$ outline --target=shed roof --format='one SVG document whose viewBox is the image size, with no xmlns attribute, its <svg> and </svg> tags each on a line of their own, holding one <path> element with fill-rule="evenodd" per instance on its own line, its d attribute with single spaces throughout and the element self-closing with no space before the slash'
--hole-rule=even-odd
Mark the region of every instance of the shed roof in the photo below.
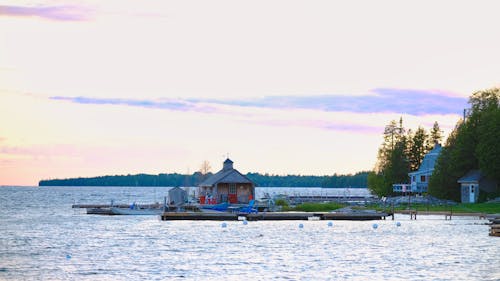
<svg viewBox="0 0 500 281">
<path fill-rule="evenodd" d="M 457 182 L 459 183 L 463 183 L 478 182 L 481 180 L 482 176 L 482 174 L 480 170 L 470 170 L 467 174 L 460 178 Z"/>
<path fill-rule="evenodd" d="M 186 193 L 187 192 L 183 189 L 179 187 L 174 187 L 168 190 L 168 192 L 169 194 L 175 192 L 182 192 Z"/>
</svg>

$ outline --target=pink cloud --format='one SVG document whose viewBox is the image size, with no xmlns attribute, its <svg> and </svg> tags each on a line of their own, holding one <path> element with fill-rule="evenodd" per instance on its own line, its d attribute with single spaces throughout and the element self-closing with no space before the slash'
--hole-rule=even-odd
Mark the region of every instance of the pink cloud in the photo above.
<svg viewBox="0 0 500 281">
<path fill-rule="evenodd" d="M 24 6 L 16 6 L 0 5 L 0 16 L 23 17 L 40 17 L 40 18 L 58 21 L 83 21 L 89 19 L 90 11 L 85 8 L 73 6 L 30 6 L 32 7 Z"/>
<path fill-rule="evenodd" d="M 44 157 L 59 156 L 74 156 L 78 155 L 80 150 L 78 147 L 71 145 L 59 145 L 46 145 L 22 146 L 5 146 L 0 148 L 0 152 L 1 154 L 17 156 Z"/>
<path fill-rule="evenodd" d="M 335 122 L 320 120 L 261 120 L 255 122 L 257 123 L 272 126 L 283 127 L 292 126 L 303 127 L 316 128 L 325 130 L 340 131 L 356 133 L 363 134 L 379 134 L 383 127 L 371 126 L 359 125 L 361 124 Z"/>
</svg>

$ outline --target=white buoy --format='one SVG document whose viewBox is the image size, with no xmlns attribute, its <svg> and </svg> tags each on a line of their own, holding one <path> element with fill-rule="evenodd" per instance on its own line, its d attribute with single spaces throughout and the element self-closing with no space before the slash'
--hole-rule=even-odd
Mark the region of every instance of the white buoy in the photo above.
<svg viewBox="0 0 500 281">
<path fill-rule="evenodd" d="M 302 223 L 297 226 L 302 229 L 304 226 Z"/>
<path fill-rule="evenodd" d="M 244 220 L 243 223 L 243 225 L 247 225 L 248 224 L 247 220 Z"/>
<path fill-rule="evenodd" d="M 377 229 L 378 228 L 378 224 L 375 223 L 372 225 L 373 229 Z"/>
<path fill-rule="evenodd" d="M 398 222 L 396 222 L 396 226 L 399 227 L 401 226 L 401 224 L 398 220 Z"/>
<path fill-rule="evenodd" d="M 333 226 L 333 222 L 328 222 L 327 226 L 328 224 L 328 227 L 332 227 Z"/>
<path fill-rule="evenodd" d="M 226 228 L 227 226 L 227 224 L 226 223 L 222 223 L 221 226 L 222 228 Z"/>
</svg>

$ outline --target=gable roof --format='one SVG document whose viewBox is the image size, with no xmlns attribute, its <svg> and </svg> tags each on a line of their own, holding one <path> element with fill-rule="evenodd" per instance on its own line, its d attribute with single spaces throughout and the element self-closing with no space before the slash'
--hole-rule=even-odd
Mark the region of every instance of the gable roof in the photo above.
<svg viewBox="0 0 500 281">
<path fill-rule="evenodd" d="M 206 180 L 199 184 L 199 186 L 213 186 L 219 183 L 249 183 L 254 184 L 252 181 L 235 169 L 225 169 L 227 170 L 222 170 L 220 171 L 208 178 Z"/>
<path fill-rule="evenodd" d="M 482 172 L 481 174 L 480 170 L 470 170 L 467 174 L 460 178 L 457 182 L 459 183 L 463 183 L 478 182 L 480 181 L 482 177 Z"/>
<path fill-rule="evenodd" d="M 437 142 L 433 149 L 426 154 L 423 159 L 421 164 L 420 165 L 418 170 L 413 172 L 409 173 L 410 176 L 414 175 L 425 174 L 432 174 L 433 171 L 437 160 L 441 152 L 442 148 L 440 144 L 438 143 Z"/>
</svg>

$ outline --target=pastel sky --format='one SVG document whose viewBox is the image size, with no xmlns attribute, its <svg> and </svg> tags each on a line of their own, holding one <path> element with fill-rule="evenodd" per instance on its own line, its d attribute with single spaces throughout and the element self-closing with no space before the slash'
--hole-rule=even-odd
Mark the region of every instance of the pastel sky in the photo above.
<svg viewBox="0 0 500 281">
<path fill-rule="evenodd" d="M 336 173 L 352 173 L 373 168 L 385 124 L 402 116 L 407 127 L 416 128 L 419 124 L 429 129 L 436 120 L 448 134 L 460 117 L 469 95 L 475 91 L 500 85 L 500 29 L 498 25 L 499 1 L 331 1 L 260 0 L 248 1 L 222 0 L 142 1 L 3 1 L 0 5 L 0 185 L 36 185 L 40 179 L 136 173 L 191 173 L 199 169 L 202 162 L 208 160 L 216 172 L 228 154 L 240 171 L 279 174 L 330 175 Z"/>
</svg>

